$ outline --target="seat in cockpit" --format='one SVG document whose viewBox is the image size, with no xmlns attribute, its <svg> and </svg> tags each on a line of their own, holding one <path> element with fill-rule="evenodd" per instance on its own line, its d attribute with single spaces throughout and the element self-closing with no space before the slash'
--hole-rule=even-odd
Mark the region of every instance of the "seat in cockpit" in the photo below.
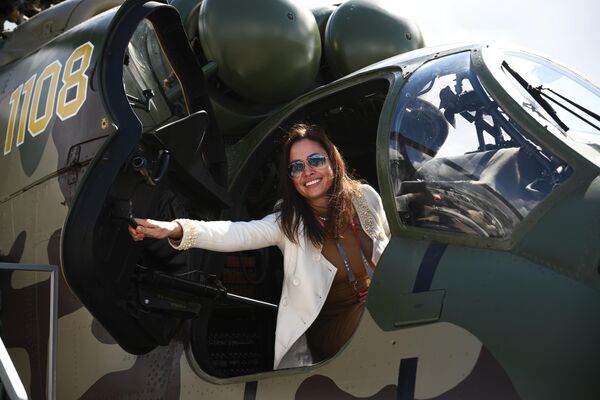
<svg viewBox="0 0 600 400">
<path fill-rule="evenodd" d="M 440 229 L 481 234 L 487 236 L 502 236 L 548 194 L 551 188 L 544 184 L 541 178 L 546 175 L 541 163 L 525 149 L 517 147 L 503 147 L 440 157 L 439 153 L 443 146 L 448 152 L 448 123 L 441 111 L 430 103 L 419 98 L 408 103 L 395 136 L 397 153 L 391 166 L 396 198 L 396 206 L 404 222 L 410 225 L 436 227 Z"/>
<path fill-rule="evenodd" d="M 395 144 L 393 147 L 396 153 L 389 158 L 395 161 L 391 165 L 391 173 L 396 195 L 402 193 L 402 182 L 415 180 L 415 167 L 435 156 L 448 137 L 448 124 L 440 110 L 432 104 L 424 100 L 416 98 L 407 105 L 399 126 L 392 134 L 392 140 Z"/>
<path fill-rule="evenodd" d="M 548 194 L 551 188 L 547 188 L 543 185 L 537 184 L 544 173 L 542 166 L 536 159 L 521 148 L 511 147 L 471 153 L 455 156 L 436 158 L 424 163 L 416 172 L 416 178 L 427 182 L 440 181 L 469 181 L 485 185 L 502 196 L 507 201 L 514 205 L 521 214 L 526 214 L 532 207 L 529 202 L 538 202 Z"/>
</svg>

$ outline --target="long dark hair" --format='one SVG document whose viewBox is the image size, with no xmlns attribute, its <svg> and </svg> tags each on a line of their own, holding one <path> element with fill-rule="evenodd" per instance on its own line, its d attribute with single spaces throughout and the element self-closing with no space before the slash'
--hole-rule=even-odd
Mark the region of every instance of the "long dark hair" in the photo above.
<svg viewBox="0 0 600 400">
<path fill-rule="evenodd" d="M 306 235 L 315 246 L 321 246 L 327 237 L 337 237 L 346 229 L 353 213 L 352 198 L 360 189 L 360 182 L 352 178 L 346 170 L 346 165 L 340 152 L 327 136 L 324 130 L 318 125 L 296 124 L 290 128 L 282 150 L 279 179 L 280 179 L 279 188 L 281 201 L 276 208 L 280 211 L 280 221 L 283 232 L 288 239 L 294 243 L 298 243 L 298 235 L 302 223 Z M 318 143 L 324 148 L 333 172 L 332 184 L 329 193 L 329 200 L 326 223 L 322 226 L 317 220 L 312 209 L 304 197 L 298 193 L 292 181 L 287 172 L 287 168 L 290 162 L 290 150 L 293 144 L 304 139 L 308 139 Z"/>
</svg>

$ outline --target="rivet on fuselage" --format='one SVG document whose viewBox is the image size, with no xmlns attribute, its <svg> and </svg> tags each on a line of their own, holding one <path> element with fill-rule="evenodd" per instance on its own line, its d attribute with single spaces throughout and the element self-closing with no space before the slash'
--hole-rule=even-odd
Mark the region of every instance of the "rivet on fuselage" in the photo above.
<svg viewBox="0 0 600 400">
<path fill-rule="evenodd" d="M 108 126 L 108 122 L 106 117 L 103 117 L 101 120 L 101 127 L 102 129 L 106 129 Z"/>
</svg>

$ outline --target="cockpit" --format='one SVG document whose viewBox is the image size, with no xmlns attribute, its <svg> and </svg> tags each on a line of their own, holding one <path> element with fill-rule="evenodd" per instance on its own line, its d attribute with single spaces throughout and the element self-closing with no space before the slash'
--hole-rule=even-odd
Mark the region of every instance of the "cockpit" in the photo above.
<svg viewBox="0 0 600 400">
<path fill-rule="evenodd" d="M 396 208 L 401 221 L 406 226 L 460 233 L 490 238 L 508 238 L 518 224 L 545 198 L 571 175 L 572 171 L 568 165 L 530 135 L 484 88 L 472 64 L 470 52 L 462 52 L 430 61 L 410 75 L 395 103 L 391 125 L 389 152 L 390 177 L 394 192 Z"/>
</svg>

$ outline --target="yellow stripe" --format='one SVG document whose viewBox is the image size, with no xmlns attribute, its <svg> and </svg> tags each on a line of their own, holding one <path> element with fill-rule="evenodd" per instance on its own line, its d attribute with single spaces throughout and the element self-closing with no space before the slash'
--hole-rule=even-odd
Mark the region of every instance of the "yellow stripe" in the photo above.
<svg viewBox="0 0 600 400">
<path fill-rule="evenodd" d="M 60 61 L 56 61 L 47 66 L 37 80 L 33 97 L 33 103 L 29 117 L 28 129 L 32 137 L 37 136 L 45 130 L 52 116 L 55 102 L 56 92 L 61 66 Z M 41 93 L 46 79 L 50 79 L 48 94 L 46 98 L 46 102 L 44 112 L 42 116 L 38 118 L 37 114 L 40 102 Z"/>
<path fill-rule="evenodd" d="M 57 114 L 61 120 L 65 120 L 75 115 L 86 100 L 88 78 L 85 73 L 90 64 L 93 47 L 91 43 L 87 42 L 74 50 L 66 62 L 62 79 L 63 85 L 59 93 L 57 108 Z M 69 89 L 76 87 L 76 95 L 71 101 L 67 102 L 67 94 Z M 81 58 L 80 67 L 75 71 L 72 70 L 75 62 Z"/>
<path fill-rule="evenodd" d="M 9 103 L 11 106 L 6 136 L 5 140 L 4 155 L 10 154 L 12 148 L 12 144 L 17 112 L 23 87 L 22 83 L 19 87 L 12 92 Z"/>
<path fill-rule="evenodd" d="M 26 83 L 23 90 L 25 97 L 21 111 L 17 141 L 17 147 L 24 143 L 26 126 L 27 118 L 30 105 L 33 93 L 33 89 L 36 77 L 34 74 Z"/>
</svg>

